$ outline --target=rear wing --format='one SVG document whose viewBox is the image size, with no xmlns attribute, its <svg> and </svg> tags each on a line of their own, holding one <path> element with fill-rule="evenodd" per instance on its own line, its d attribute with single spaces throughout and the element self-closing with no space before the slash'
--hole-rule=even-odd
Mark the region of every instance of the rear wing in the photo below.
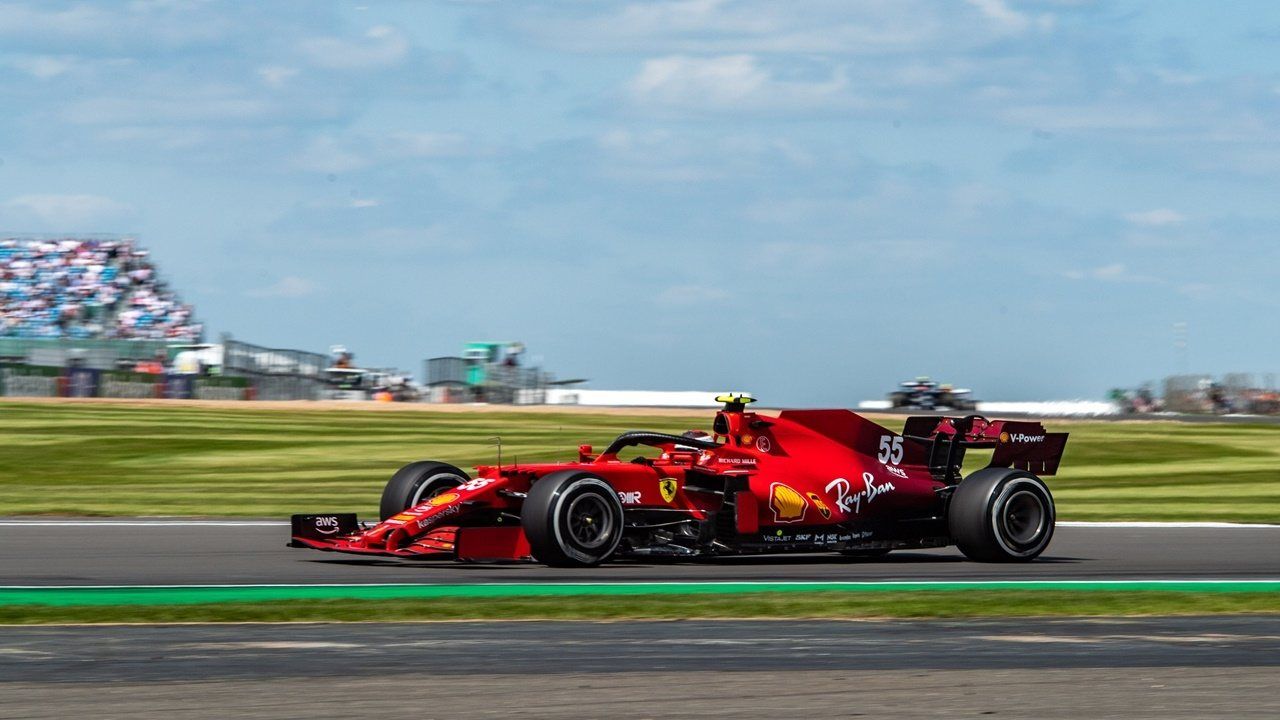
<svg viewBox="0 0 1280 720">
<path fill-rule="evenodd" d="M 903 438 L 925 445 L 929 468 L 935 479 L 950 484 L 958 482 L 965 451 L 969 449 L 995 449 L 989 467 L 1011 467 L 1043 476 L 1056 475 L 1069 433 L 1049 433 L 1040 422 L 989 420 L 976 414 L 964 417 L 944 417 L 914 416 L 907 419 L 903 432 Z"/>
</svg>

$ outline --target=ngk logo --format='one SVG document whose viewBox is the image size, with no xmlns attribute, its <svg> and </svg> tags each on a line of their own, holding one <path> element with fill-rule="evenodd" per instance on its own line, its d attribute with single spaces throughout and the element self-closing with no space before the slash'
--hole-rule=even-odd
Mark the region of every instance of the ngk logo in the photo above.
<svg viewBox="0 0 1280 720">
<path fill-rule="evenodd" d="M 1009 436 L 1011 442 L 1020 443 L 1026 443 L 1041 442 L 1045 440 L 1045 435 L 1029 435 L 1021 433 L 1013 433 Z"/>
</svg>

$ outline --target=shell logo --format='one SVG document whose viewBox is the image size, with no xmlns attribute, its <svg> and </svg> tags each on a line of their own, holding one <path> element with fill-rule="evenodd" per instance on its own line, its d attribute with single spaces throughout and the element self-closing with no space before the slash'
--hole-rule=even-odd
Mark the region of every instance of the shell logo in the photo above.
<svg viewBox="0 0 1280 720">
<path fill-rule="evenodd" d="M 1002 443 L 1007 443 L 1011 440 L 1008 432 L 1001 432 L 998 440 Z"/>
<path fill-rule="evenodd" d="M 775 482 L 770 487 L 770 496 L 769 505 L 773 512 L 775 521 L 781 523 L 797 522 L 802 520 L 809 502 L 799 492 L 787 485 Z"/>
<path fill-rule="evenodd" d="M 427 504 L 433 507 L 435 507 L 449 503 L 456 500 L 461 496 L 455 492 L 446 492 L 428 499 Z"/>
</svg>

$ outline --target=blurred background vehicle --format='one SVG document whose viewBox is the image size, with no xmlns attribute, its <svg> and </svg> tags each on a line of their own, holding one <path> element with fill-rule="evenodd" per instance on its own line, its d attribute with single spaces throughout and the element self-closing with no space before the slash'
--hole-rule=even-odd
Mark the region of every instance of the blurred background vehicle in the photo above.
<svg viewBox="0 0 1280 720">
<path fill-rule="evenodd" d="M 948 411 L 973 411 L 976 407 L 976 402 L 971 396 L 973 392 L 969 389 L 954 388 L 951 384 L 941 384 L 932 380 L 927 376 L 919 376 L 913 380 L 900 383 L 899 388 L 889 394 L 890 406 L 895 409 L 935 410 Z"/>
</svg>

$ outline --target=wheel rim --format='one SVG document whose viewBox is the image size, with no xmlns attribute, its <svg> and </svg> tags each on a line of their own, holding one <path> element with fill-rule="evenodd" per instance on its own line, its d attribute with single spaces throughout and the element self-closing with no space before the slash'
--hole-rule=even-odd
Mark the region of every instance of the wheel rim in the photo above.
<svg viewBox="0 0 1280 720">
<path fill-rule="evenodd" d="M 1004 535 L 1014 544 L 1023 547 L 1035 544 L 1044 532 L 1047 514 L 1044 502 L 1038 495 L 1027 490 L 1020 490 L 1009 497 L 1001 514 L 1001 522 Z"/>
<path fill-rule="evenodd" d="M 589 493 L 578 496 L 571 501 L 567 511 L 567 525 L 570 536 L 576 545 L 584 549 L 592 550 L 607 545 L 612 536 L 614 520 L 609 508 L 603 500 L 594 494 Z"/>
<path fill-rule="evenodd" d="M 408 507 L 413 507 L 461 484 L 463 480 L 455 475 L 447 474 L 431 476 L 415 490 Z M 437 482 L 442 479 L 455 482 Z"/>
</svg>

